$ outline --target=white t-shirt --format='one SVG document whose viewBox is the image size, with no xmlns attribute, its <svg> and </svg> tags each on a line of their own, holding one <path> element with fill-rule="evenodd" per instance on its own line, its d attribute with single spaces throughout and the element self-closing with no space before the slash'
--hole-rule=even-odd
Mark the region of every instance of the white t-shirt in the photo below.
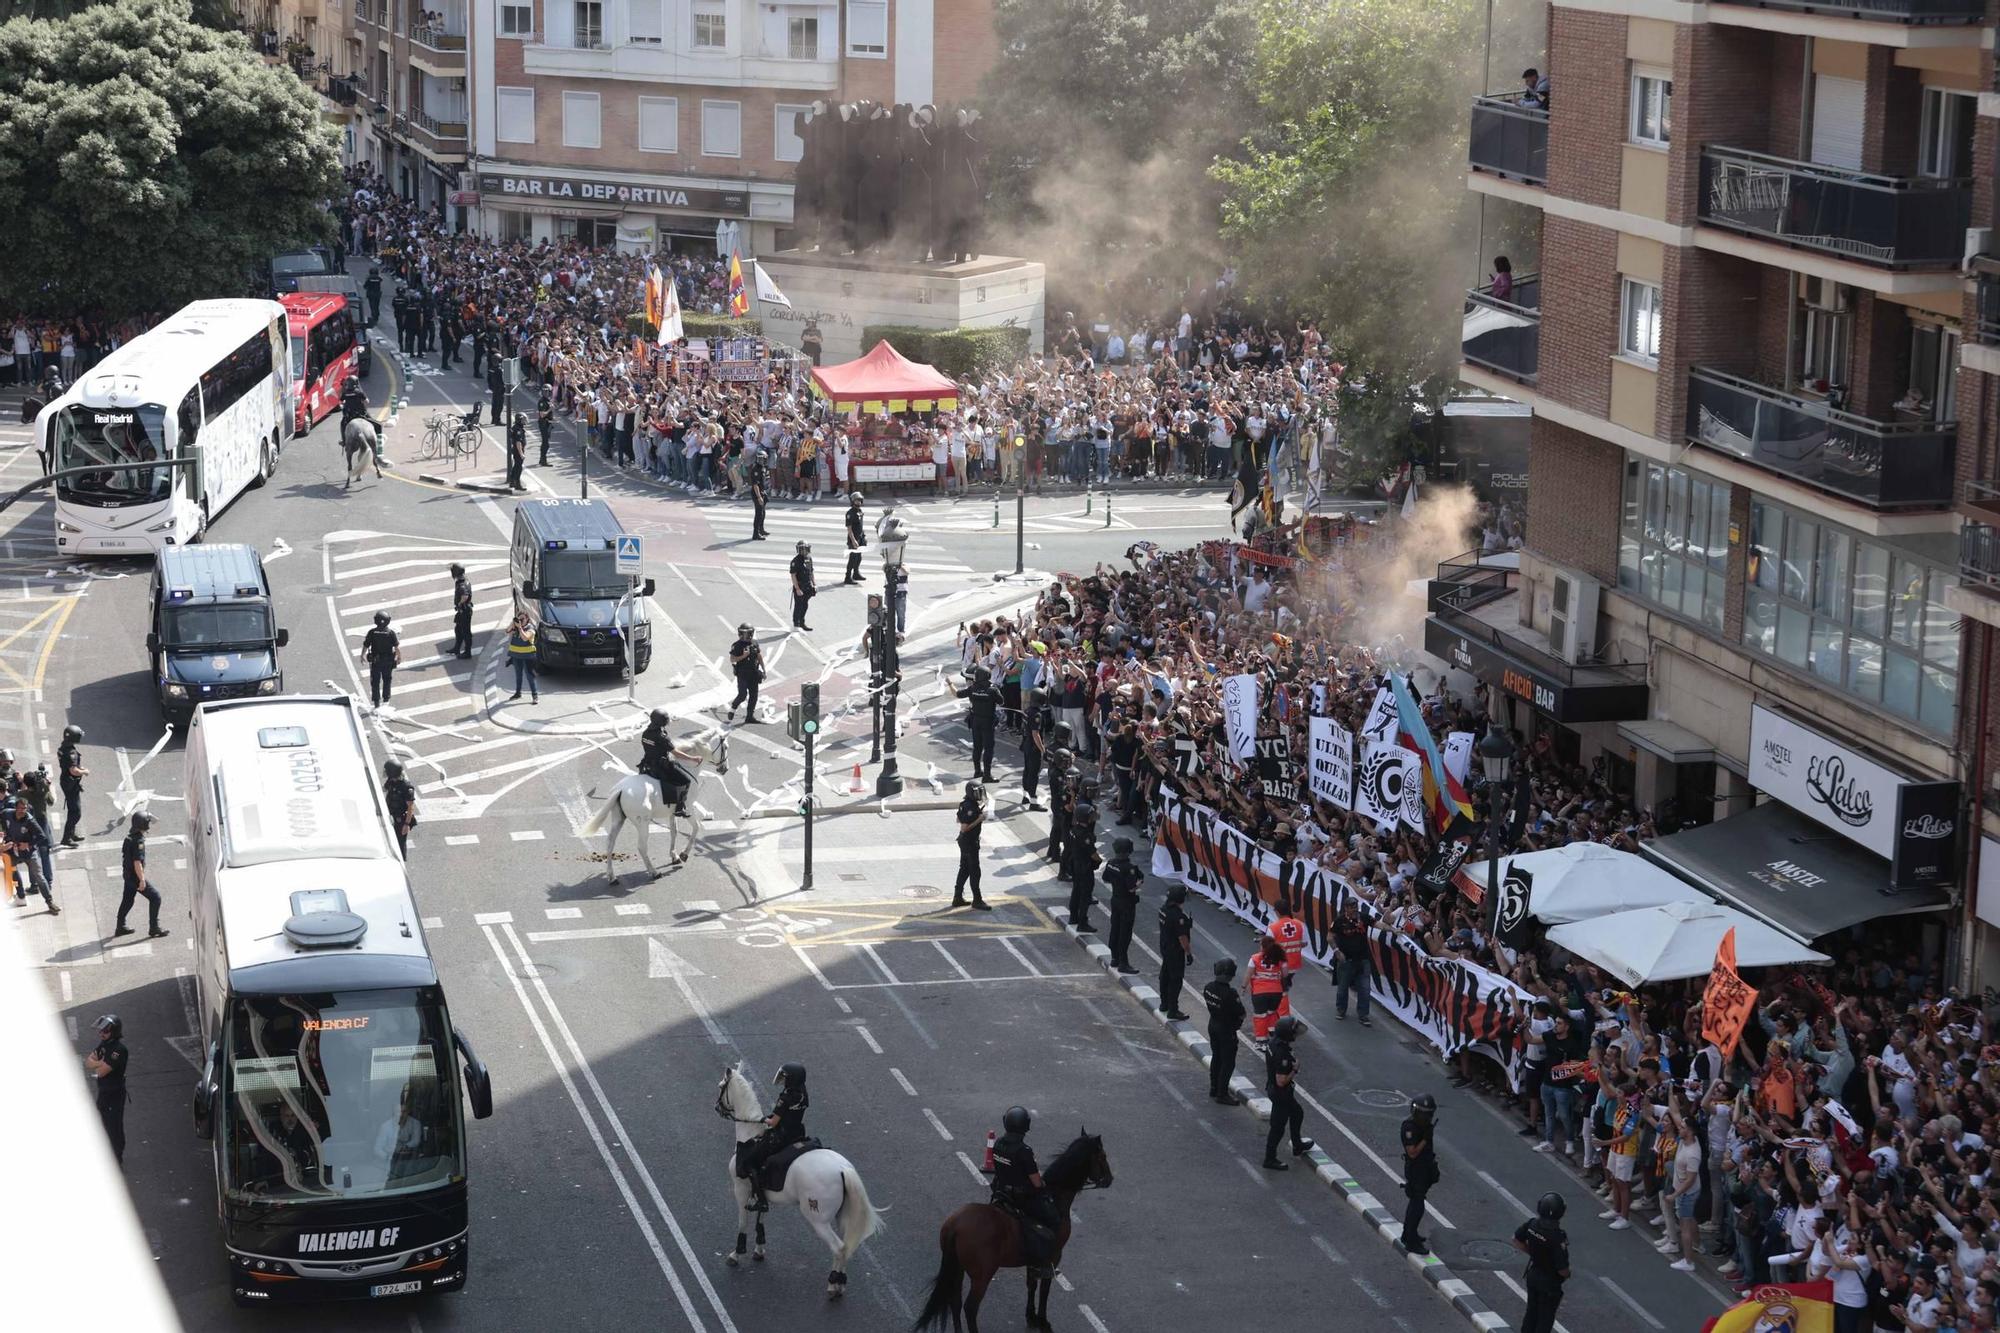
<svg viewBox="0 0 2000 1333">
<path fill-rule="evenodd" d="M 1833 1304 L 1847 1308 L 1865 1308 L 1868 1303 L 1866 1287 L 1866 1278 L 1872 1270 L 1872 1263 L 1866 1252 L 1851 1256 L 1859 1268 L 1854 1270 L 1836 1266 L 1830 1272 L 1833 1288 Z"/>
</svg>

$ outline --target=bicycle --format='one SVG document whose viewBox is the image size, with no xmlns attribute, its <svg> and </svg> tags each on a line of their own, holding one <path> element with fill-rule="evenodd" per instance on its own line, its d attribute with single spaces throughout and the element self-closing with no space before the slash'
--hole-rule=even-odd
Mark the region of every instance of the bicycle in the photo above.
<svg viewBox="0 0 2000 1333">
<path fill-rule="evenodd" d="M 420 457 L 427 460 L 437 457 L 445 448 L 453 428 L 453 417 L 449 413 L 435 412 L 426 421 L 426 431 L 420 447 Z"/>
<path fill-rule="evenodd" d="M 480 412 L 475 408 L 452 429 L 446 444 L 446 451 L 455 467 L 460 458 L 476 464 L 479 449 L 485 437 L 478 424 Z"/>
</svg>

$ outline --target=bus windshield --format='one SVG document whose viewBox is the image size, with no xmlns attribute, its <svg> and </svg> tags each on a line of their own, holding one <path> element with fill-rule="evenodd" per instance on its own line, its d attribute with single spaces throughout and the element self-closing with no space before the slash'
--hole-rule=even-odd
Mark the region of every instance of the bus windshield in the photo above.
<svg viewBox="0 0 2000 1333">
<path fill-rule="evenodd" d="M 236 647 L 266 647 L 272 639 L 268 612 L 262 605 L 230 604 L 174 607 L 165 613 L 163 638 L 167 648 L 200 650 Z"/>
<path fill-rule="evenodd" d="M 402 990 L 236 997 L 229 1017 L 224 1092 L 227 1105 L 226 1188 L 232 1198 L 257 1202 L 347 1198 L 417 1191 L 464 1179 L 462 1136 L 449 1026 L 434 993 Z"/>
<path fill-rule="evenodd" d="M 304 384 L 305 375 L 306 335 L 301 333 L 289 336 L 291 378 L 295 384 Z"/>
<path fill-rule="evenodd" d="M 61 470 L 105 464 L 156 460 L 168 457 L 165 408 L 152 404 L 132 408 L 104 409 L 78 404 L 59 410 L 53 427 L 56 469 Z M 120 506 L 165 500 L 172 491 L 173 468 L 90 471 L 56 481 L 58 495 L 65 500 L 95 506 Z"/>
<path fill-rule="evenodd" d="M 542 596 L 557 599 L 615 599 L 623 597 L 631 588 L 630 579 L 617 574 L 615 554 L 609 551 L 557 551 L 546 554 L 543 560 L 543 577 Z"/>
</svg>

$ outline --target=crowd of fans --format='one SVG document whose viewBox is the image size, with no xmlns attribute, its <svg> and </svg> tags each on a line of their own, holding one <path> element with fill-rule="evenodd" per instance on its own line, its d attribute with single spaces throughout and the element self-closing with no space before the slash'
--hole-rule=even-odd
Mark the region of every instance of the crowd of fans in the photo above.
<svg viewBox="0 0 2000 1333">
<path fill-rule="evenodd" d="M 1244 671 L 1258 676 L 1262 736 L 1285 735 L 1301 769 L 1316 691 L 1335 720 L 1357 731 L 1397 653 L 1357 645 L 1361 595 L 1392 557 L 1382 538 L 1338 547 L 1323 561 L 1276 568 L 1224 543 L 1168 554 L 1141 542 L 1129 567 L 1061 579 L 1025 617 L 969 625 L 960 645 L 965 665 L 990 668 L 1018 728 L 1041 686 L 1119 824 L 1147 827 L 1163 786 L 1206 806 L 1279 857 L 1314 861 L 1347 881 L 1376 930 L 1400 932 L 1434 956 L 1460 958 L 1509 978 L 1526 994 L 1513 1041 L 1523 1076 L 1517 1091 L 1488 1058 L 1456 1055 L 1456 1083 L 1477 1082 L 1518 1109 L 1521 1133 L 1538 1151 L 1569 1157 L 1603 1199 L 1603 1225 L 1648 1231 L 1665 1261 L 1687 1269 L 1705 1247 L 1735 1284 L 1829 1278 L 1846 1329 L 1992 1331 L 2000 1281 L 2000 1181 L 1990 1180 L 1989 1145 L 2000 1132 L 2000 1046 L 1987 1046 L 1982 1008 L 1944 991 L 1915 934 L 1877 925 L 1831 945 L 1832 967 L 1748 975 L 1760 989 L 1758 1014 L 1730 1056 L 1702 1038 L 1702 980 L 1629 990 L 1592 965 L 1544 943 L 1514 951 L 1489 936 L 1486 916 L 1450 885 L 1438 892 L 1419 875 L 1435 847 L 1407 827 L 1387 830 L 1310 795 L 1301 770 L 1275 780 L 1227 761 L 1221 680 Z M 1566 762 L 1542 733 L 1532 743 L 1515 733 L 1523 771 L 1502 795 L 1508 849 L 1534 850 L 1586 839 L 1629 851 L 1680 825 L 1674 809 L 1639 810 L 1602 769 Z M 1486 699 L 1460 700 L 1419 668 L 1413 684 L 1435 738 L 1486 727 Z M 1509 520 L 1487 508 L 1466 536 L 1487 540 Z M 1495 796 L 1473 774 L 1470 798 L 1482 823 Z M 1269 552 L 1292 549 L 1297 535 L 1281 526 L 1257 544 Z"/>
<path fill-rule="evenodd" d="M 65 386 L 122 344 L 159 320 L 156 314 L 113 321 L 89 318 L 50 319 L 21 316 L 0 316 L 0 383 L 22 386 L 46 386 L 52 370 Z"/>
</svg>

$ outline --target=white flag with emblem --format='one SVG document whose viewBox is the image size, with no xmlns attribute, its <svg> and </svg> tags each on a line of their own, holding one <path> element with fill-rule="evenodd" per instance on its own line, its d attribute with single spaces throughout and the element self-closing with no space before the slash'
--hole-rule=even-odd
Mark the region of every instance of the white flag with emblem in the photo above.
<svg viewBox="0 0 2000 1333">
<path fill-rule="evenodd" d="M 755 263 L 754 268 L 754 278 L 758 299 L 764 302 L 789 308 L 793 305 L 780 289 L 761 263 Z"/>
</svg>

